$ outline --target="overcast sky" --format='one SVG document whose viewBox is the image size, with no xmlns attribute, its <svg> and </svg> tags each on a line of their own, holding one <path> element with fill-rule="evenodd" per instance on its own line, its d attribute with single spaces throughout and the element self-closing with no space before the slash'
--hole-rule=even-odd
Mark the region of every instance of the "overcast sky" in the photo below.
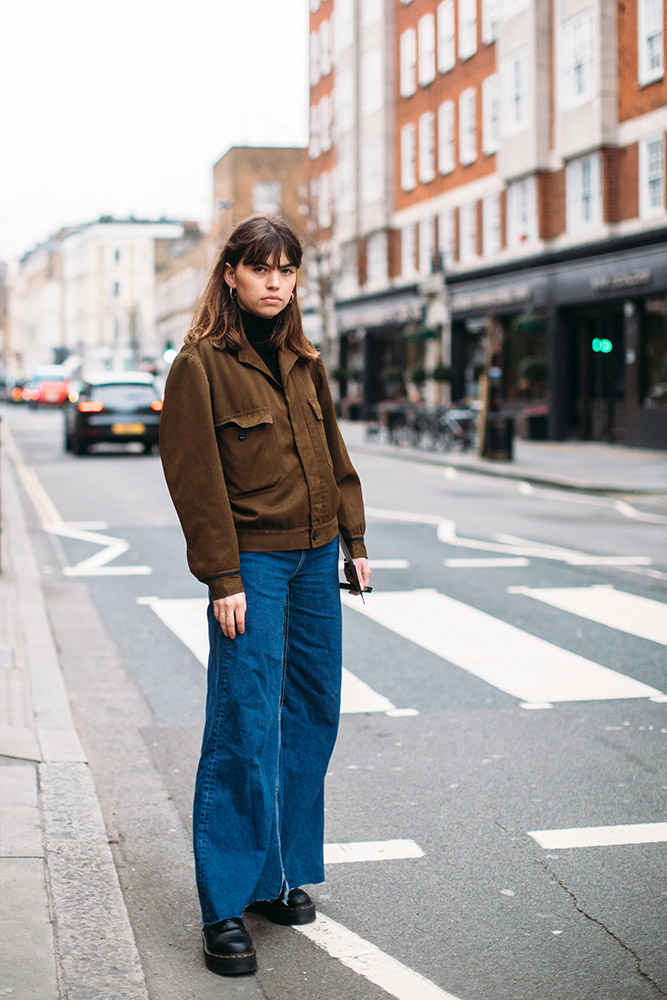
<svg viewBox="0 0 667 1000">
<path fill-rule="evenodd" d="M 212 164 L 232 145 L 306 145 L 308 86 L 307 78 L 308 0 L 0 0 L 0 260 L 18 256 L 59 228 L 105 215 L 210 219 Z"/>
</svg>

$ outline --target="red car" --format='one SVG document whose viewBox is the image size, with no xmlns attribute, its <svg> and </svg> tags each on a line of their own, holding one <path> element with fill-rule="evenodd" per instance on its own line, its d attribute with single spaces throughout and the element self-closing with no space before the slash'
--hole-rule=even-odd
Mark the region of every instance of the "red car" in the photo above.
<svg viewBox="0 0 667 1000">
<path fill-rule="evenodd" d="M 33 407 L 44 405 L 53 405 L 62 406 L 67 399 L 70 389 L 71 378 L 69 371 L 61 366 L 44 366 L 37 369 L 22 391 L 22 399 Z"/>
</svg>

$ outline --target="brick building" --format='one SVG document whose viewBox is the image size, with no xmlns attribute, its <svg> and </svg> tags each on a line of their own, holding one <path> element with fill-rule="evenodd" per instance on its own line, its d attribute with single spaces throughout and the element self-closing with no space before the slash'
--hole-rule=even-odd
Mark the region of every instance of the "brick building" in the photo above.
<svg viewBox="0 0 667 1000">
<path fill-rule="evenodd" d="M 474 398 L 489 336 L 493 344 L 498 394 L 514 409 L 548 402 L 550 438 L 580 437 L 666 446 L 667 436 L 667 359 L 667 217 L 665 213 L 665 137 L 667 118 L 663 0 L 442 0 L 311 0 L 311 197 L 329 259 L 339 262 L 333 280 L 341 374 L 349 373 L 349 357 L 363 368 L 363 396 L 367 405 L 419 382 L 436 367 L 450 374 L 452 399 Z M 376 143 L 370 111 L 381 100 L 386 143 Z M 331 67 L 323 60 L 322 24 L 334 21 Z M 385 205 L 371 213 L 368 200 L 380 191 Z"/>
</svg>

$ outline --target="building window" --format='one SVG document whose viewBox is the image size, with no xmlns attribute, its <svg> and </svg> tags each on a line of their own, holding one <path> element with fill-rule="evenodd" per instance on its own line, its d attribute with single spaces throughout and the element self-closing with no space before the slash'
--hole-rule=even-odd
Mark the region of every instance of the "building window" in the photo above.
<svg viewBox="0 0 667 1000">
<path fill-rule="evenodd" d="M 319 81 L 319 36 L 317 32 L 312 32 L 310 35 L 310 83 L 312 87 Z"/>
<path fill-rule="evenodd" d="M 438 5 L 437 12 L 437 64 L 439 72 L 443 73 L 452 69 L 455 64 L 455 29 L 454 0 L 444 0 Z"/>
<path fill-rule="evenodd" d="M 419 180 L 423 183 L 427 183 L 435 179 L 435 114 L 429 111 L 420 116 L 419 123 Z"/>
<path fill-rule="evenodd" d="M 282 190 L 280 182 L 268 181 L 270 182 L 257 182 L 253 184 L 252 197 L 253 211 L 258 213 L 275 214 L 279 213 L 281 205 Z"/>
<path fill-rule="evenodd" d="M 476 92 L 474 88 L 468 88 L 459 94 L 459 156 L 461 164 L 468 165 L 477 159 L 476 131 Z"/>
<path fill-rule="evenodd" d="M 349 213 L 354 211 L 355 205 L 354 176 L 354 166 L 352 158 L 349 152 L 342 152 L 339 157 L 336 173 L 336 208 L 339 213 Z"/>
<path fill-rule="evenodd" d="M 374 202 L 383 198 L 384 194 L 383 187 L 383 144 L 380 138 L 373 138 L 364 143 L 361 150 L 361 190 L 362 200 L 367 204 Z"/>
<path fill-rule="evenodd" d="M 571 161 L 566 168 L 566 223 L 568 232 L 576 232 L 601 223 L 601 165 L 600 154 L 594 154 Z"/>
<path fill-rule="evenodd" d="M 537 208 L 536 185 L 535 177 L 531 176 L 511 183 L 508 187 L 508 218 L 507 241 L 509 247 L 516 248 L 536 238 L 537 234 Z"/>
<path fill-rule="evenodd" d="M 367 51 L 362 58 L 361 69 L 361 109 L 363 113 L 370 114 L 380 110 L 383 105 L 383 75 L 382 52 L 379 46 Z"/>
<path fill-rule="evenodd" d="M 417 44 L 415 28 L 410 28 L 403 32 L 400 38 L 400 93 L 402 97 L 408 97 L 415 93 L 416 85 Z"/>
<path fill-rule="evenodd" d="M 455 168 L 455 138 L 454 103 L 451 99 L 440 104 L 438 111 L 438 168 L 441 174 L 451 173 Z"/>
<path fill-rule="evenodd" d="M 477 202 L 472 202 L 460 207 L 460 260 L 464 263 L 470 262 L 477 257 Z"/>
<path fill-rule="evenodd" d="M 502 0 L 482 0 L 482 39 L 487 44 L 494 42 L 498 36 L 498 29 L 501 17 Z"/>
<path fill-rule="evenodd" d="M 325 20 L 320 24 L 319 37 L 319 67 L 320 75 L 324 77 L 330 73 L 332 68 L 331 47 L 331 26 L 329 20 Z"/>
<path fill-rule="evenodd" d="M 459 34 L 458 54 L 460 59 L 466 59 L 474 55 L 477 49 L 477 0 L 458 0 L 458 12 Z"/>
<path fill-rule="evenodd" d="M 113 287 L 112 292 L 113 297 L 119 297 L 120 295 L 120 282 L 117 281 L 113 283 Z"/>
<path fill-rule="evenodd" d="M 334 93 L 335 111 L 336 119 L 335 124 L 337 138 L 354 126 L 354 79 L 351 71 L 346 70 L 336 73 L 336 81 Z"/>
<path fill-rule="evenodd" d="M 487 155 L 491 155 L 498 151 L 500 145 L 499 130 L 500 106 L 500 91 L 498 74 L 492 74 L 483 81 L 482 90 L 482 112 L 483 116 L 482 139 L 483 152 Z"/>
<path fill-rule="evenodd" d="M 639 83 L 644 85 L 662 77 L 664 69 L 663 62 L 663 0 L 638 0 L 638 57 Z"/>
<path fill-rule="evenodd" d="M 482 205 L 483 225 L 483 252 L 485 257 L 493 257 L 499 253 L 501 246 L 501 216 L 500 195 L 497 193 L 484 197 Z"/>
<path fill-rule="evenodd" d="M 317 12 L 319 9 L 320 4 L 320 0 L 310 0 L 310 11 L 313 12 Z"/>
<path fill-rule="evenodd" d="M 419 269 L 420 273 L 425 275 L 433 272 L 433 260 L 436 248 L 435 237 L 435 217 L 421 220 L 419 224 Z"/>
<path fill-rule="evenodd" d="M 416 228 L 415 224 L 410 224 L 403 227 L 401 231 L 401 269 L 403 276 L 413 276 L 416 270 Z"/>
<path fill-rule="evenodd" d="M 433 13 L 429 13 L 420 18 L 418 25 L 418 77 L 420 86 L 425 86 L 431 83 L 435 78 L 435 19 Z"/>
<path fill-rule="evenodd" d="M 401 129 L 401 186 L 404 191 L 411 191 L 416 185 L 416 170 L 415 172 L 416 146 L 415 127 L 414 123 L 408 123 Z"/>
<path fill-rule="evenodd" d="M 653 218 L 662 216 L 665 210 L 665 175 L 664 152 L 664 138 L 662 134 L 648 136 L 639 142 L 639 210 L 641 218 Z"/>
<path fill-rule="evenodd" d="M 332 195 L 331 174 L 326 172 L 319 177 L 318 194 L 318 221 L 320 228 L 329 228 L 332 223 Z"/>
<path fill-rule="evenodd" d="M 568 110 L 584 103 L 594 97 L 593 48 L 593 14 L 590 8 L 565 21 L 561 26 L 560 35 L 560 102 L 563 110 Z"/>
<path fill-rule="evenodd" d="M 315 104 L 310 106 L 310 126 L 309 149 L 309 155 L 311 159 L 317 158 L 320 153 L 320 104 Z"/>
<path fill-rule="evenodd" d="M 114 252 L 114 262 L 119 264 L 121 256 L 121 252 L 120 249 L 115 249 Z"/>
<path fill-rule="evenodd" d="M 503 65 L 503 134 L 509 137 L 519 133 L 528 127 L 529 119 L 529 102 L 530 94 L 528 70 L 528 51 L 525 47 L 504 58 Z"/>
<path fill-rule="evenodd" d="M 441 253 L 445 270 L 451 267 L 455 259 L 455 215 L 453 209 L 447 209 L 439 214 L 438 219 L 438 248 Z"/>
<path fill-rule="evenodd" d="M 371 235 L 368 239 L 367 244 L 367 282 L 370 284 L 383 284 L 387 282 L 388 271 L 387 236 L 386 232 L 380 232 Z"/>
<path fill-rule="evenodd" d="M 331 101 L 329 96 L 325 95 L 319 103 L 320 148 L 322 152 L 328 151 L 331 147 L 332 142 L 331 129 Z"/>
<path fill-rule="evenodd" d="M 354 28 L 354 0 L 336 0 L 334 11 L 334 19 L 333 34 L 334 44 L 337 52 L 342 52 L 353 44 L 355 35 Z"/>
</svg>

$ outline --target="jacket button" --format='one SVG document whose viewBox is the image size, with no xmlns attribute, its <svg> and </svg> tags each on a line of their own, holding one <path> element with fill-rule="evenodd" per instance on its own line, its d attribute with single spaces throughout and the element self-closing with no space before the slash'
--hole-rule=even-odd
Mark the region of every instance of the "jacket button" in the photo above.
<svg viewBox="0 0 667 1000">
<path fill-rule="evenodd" d="M 316 541 L 318 537 L 318 533 L 317 531 L 313 531 L 311 536 L 313 541 Z"/>
<path fill-rule="evenodd" d="M 245 431 L 240 431 L 238 434 L 238 440 L 242 441 L 246 439 L 247 435 Z"/>
</svg>

